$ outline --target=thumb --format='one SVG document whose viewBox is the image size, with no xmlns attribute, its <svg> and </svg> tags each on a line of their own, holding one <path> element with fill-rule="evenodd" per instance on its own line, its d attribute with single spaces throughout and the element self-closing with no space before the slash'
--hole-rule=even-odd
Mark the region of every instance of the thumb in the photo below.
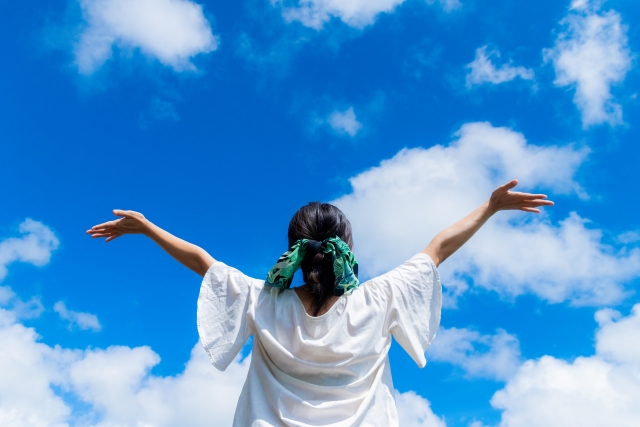
<svg viewBox="0 0 640 427">
<path fill-rule="evenodd" d="M 518 185 L 518 180 L 516 179 L 514 179 L 501 186 L 500 189 L 506 192 L 514 188 Z"/>
<path fill-rule="evenodd" d="M 113 214 L 120 217 L 128 218 L 132 215 L 130 215 L 130 211 L 121 210 L 117 209 L 113 209 Z"/>
</svg>

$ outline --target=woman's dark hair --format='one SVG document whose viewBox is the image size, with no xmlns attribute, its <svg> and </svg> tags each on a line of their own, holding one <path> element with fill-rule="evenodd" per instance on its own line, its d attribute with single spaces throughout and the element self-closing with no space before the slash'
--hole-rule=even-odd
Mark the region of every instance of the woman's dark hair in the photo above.
<svg viewBox="0 0 640 427">
<path fill-rule="evenodd" d="M 331 237 L 339 237 L 351 248 L 353 248 L 352 228 L 350 223 L 342 211 L 336 207 L 327 203 L 311 202 L 298 210 L 291 219 L 288 230 L 288 239 L 289 247 L 293 246 L 299 239 L 307 239 L 319 242 Z M 312 250 L 310 246 L 301 265 L 304 282 L 307 286 L 307 290 L 313 297 L 313 307 L 314 314 L 316 317 L 334 293 L 336 279 L 333 269 L 331 257 Z"/>
</svg>

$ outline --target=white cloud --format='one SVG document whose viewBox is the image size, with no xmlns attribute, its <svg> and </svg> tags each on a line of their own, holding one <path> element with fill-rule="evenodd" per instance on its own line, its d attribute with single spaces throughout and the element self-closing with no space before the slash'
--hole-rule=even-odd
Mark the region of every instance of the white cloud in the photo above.
<svg viewBox="0 0 640 427">
<path fill-rule="evenodd" d="M 237 360 L 223 373 L 216 370 L 210 363 L 200 343 L 195 346 L 183 372 L 177 375 L 163 377 L 150 374 L 150 369 L 161 361 L 159 356 L 148 347 L 131 348 L 120 346 L 91 350 L 74 350 L 42 344 L 36 331 L 19 323 L 17 315 L 12 309 L 0 308 L 0 388 L 0 425 L 9 427 L 86 425 L 89 421 L 96 427 L 134 426 L 176 427 L 191 426 L 225 427 L 231 425 L 237 400 L 246 376 L 249 360 Z M 16 297 L 10 289 L 0 288 L 1 301 Z M 81 403 L 78 407 L 68 403 L 67 396 Z"/>
<path fill-rule="evenodd" d="M 494 395 L 491 401 L 492 406 L 503 411 L 499 427 L 564 427 L 568 426 L 597 427 L 603 426 L 634 427 L 640 424 L 640 375 L 640 305 L 636 305 L 628 317 L 620 319 L 620 313 L 608 309 L 597 312 L 596 318 L 600 326 L 596 336 L 596 354 L 590 357 L 580 357 L 571 362 L 545 356 L 538 360 L 527 361 L 505 387 Z"/>
<path fill-rule="evenodd" d="M 75 62 L 81 74 L 91 74 L 112 56 L 113 46 L 130 50 L 139 50 L 144 54 L 177 71 L 196 70 L 191 60 L 194 56 L 216 50 L 218 46 L 218 38 L 212 34 L 210 25 L 203 13 L 202 6 L 189 0 L 78 0 L 82 10 L 85 26 L 75 47 Z"/>
<path fill-rule="evenodd" d="M 437 0 L 437 1 L 442 7 L 446 12 L 450 12 L 460 8 L 461 6 L 462 8 L 462 3 L 458 0 Z M 432 4 L 436 3 L 436 0 L 426 0 L 427 4 Z"/>
<path fill-rule="evenodd" d="M 476 49 L 476 56 L 474 60 L 466 66 L 469 70 L 466 77 L 466 82 L 468 87 L 485 83 L 499 84 L 511 81 L 519 77 L 524 80 L 534 80 L 534 75 L 533 70 L 520 66 L 515 67 L 510 64 L 504 64 L 498 68 L 492 61 L 492 58 L 500 58 L 500 53 L 496 50 L 492 50 L 487 53 L 488 46 L 484 46 Z"/>
<path fill-rule="evenodd" d="M 27 301 L 23 301 L 19 298 L 17 296 L 9 286 L 0 286 L 0 307 L 10 308 L 14 316 L 19 319 L 37 318 L 44 311 L 44 307 L 38 297 L 33 297 Z"/>
<path fill-rule="evenodd" d="M 224 373 L 216 370 L 211 364 L 201 345 L 196 344 L 184 371 L 176 376 L 160 377 L 149 374 L 149 370 L 161 360 L 149 347 L 132 348 L 124 347 L 111 347 L 105 350 L 86 351 L 82 359 L 70 366 L 68 371 L 73 390 L 85 402 L 91 404 L 95 412 L 104 414 L 97 427 L 120 425 L 136 426 L 140 425 L 165 426 L 229 426 L 232 422 L 237 400 L 245 380 L 250 360 L 234 361 Z M 212 414 L 216 414 L 213 424 Z"/>
<path fill-rule="evenodd" d="M 467 329 L 445 328 L 440 327 L 437 338 L 426 354 L 430 360 L 435 361 L 451 363 L 463 369 L 467 378 L 484 378 L 502 381 L 509 379 L 518 369 L 521 364 L 519 341 L 515 336 L 509 334 L 503 330 L 498 330 L 495 335 L 483 335 L 478 332 Z"/>
<path fill-rule="evenodd" d="M 573 0 L 570 6 L 571 11 L 572 10 L 581 10 L 587 8 L 589 4 L 589 0 Z"/>
<path fill-rule="evenodd" d="M 54 306 L 54 310 L 60 317 L 68 322 L 70 328 L 77 327 L 82 330 L 87 330 L 100 331 L 102 327 L 97 316 L 93 314 L 68 310 L 64 302 L 58 301 Z"/>
<path fill-rule="evenodd" d="M 624 244 L 635 243 L 640 241 L 640 233 L 639 233 L 635 231 L 628 231 L 618 236 L 617 238 L 619 242 Z"/>
<path fill-rule="evenodd" d="M 328 125 L 339 134 L 346 134 L 354 138 L 363 126 L 357 119 L 353 107 L 349 107 L 346 111 L 335 111 L 331 113 L 327 120 Z"/>
<path fill-rule="evenodd" d="M 588 10 L 597 11 L 603 4 L 606 0 L 572 0 L 569 9 L 572 10 L 581 10 L 583 11 Z"/>
<path fill-rule="evenodd" d="M 495 187 L 517 177 L 521 183 L 520 190 L 551 191 L 556 194 L 574 194 L 587 197 L 573 177 L 577 169 L 584 161 L 589 151 L 572 146 L 538 146 L 527 143 L 523 135 L 506 128 L 496 128 L 486 123 L 471 123 L 463 126 L 456 134 L 456 140 L 446 146 L 437 145 L 427 149 L 419 148 L 402 150 L 394 157 L 350 179 L 352 192 L 334 201 L 354 223 L 355 249 L 365 276 L 371 277 L 389 270 L 424 248 L 435 234 L 465 216 L 487 199 Z M 500 212 L 465 246 L 443 264 L 440 270 L 447 293 L 447 304 L 452 305 L 455 297 L 465 292 L 471 279 L 475 286 L 493 290 L 508 298 L 529 293 L 551 302 L 569 301 L 574 304 L 591 305 L 604 305 L 623 299 L 625 292 L 624 284 L 640 275 L 640 251 L 636 248 L 615 248 L 602 242 L 602 231 L 588 227 L 587 221 L 574 214 L 554 225 L 547 215 L 536 216 L 519 212 Z"/>
<path fill-rule="evenodd" d="M 614 101 L 611 91 L 611 86 L 622 82 L 631 67 L 631 53 L 627 44 L 626 27 L 621 24 L 621 17 L 616 11 L 598 12 L 599 4 L 582 0 L 574 0 L 569 14 L 561 23 L 565 28 L 564 32 L 560 33 L 553 48 L 544 50 L 545 60 L 553 62 L 556 73 L 555 85 L 561 87 L 569 86 L 575 89 L 574 102 L 581 112 L 584 127 L 605 123 L 614 125 L 622 123 L 622 107 Z"/>
<path fill-rule="evenodd" d="M 377 16 L 382 13 L 390 13 L 406 0 L 298 0 L 296 6 L 283 6 L 284 0 L 271 0 L 272 4 L 283 8 L 282 14 L 287 21 L 298 21 L 306 26 L 317 29 L 321 29 L 325 23 L 335 17 L 352 27 L 361 28 L 374 23 Z M 460 7 L 460 0 L 438 0 L 445 11 L 449 12 Z M 425 0 L 429 4 L 434 4 L 436 0 Z"/>
<path fill-rule="evenodd" d="M 71 412 L 62 399 L 53 392 L 51 386 L 59 386 L 64 378 L 59 373 L 57 362 L 73 356 L 73 354 L 37 342 L 38 336 L 33 329 L 28 328 L 17 322 L 17 313 L 0 307 L 0 365 L 0 425 L 9 427 L 40 426 L 60 427 L 67 426 L 65 420 Z"/>
<path fill-rule="evenodd" d="M 7 275 L 7 267 L 10 263 L 18 261 L 29 263 L 38 266 L 42 266 L 48 263 L 52 252 L 59 246 L 59 241 L 51 229 L 39 222 L 29 219 L 27 219 L 19 225 L 19 231 L 23 236 L 8 238 L 0 241 L 0 281 Z"/>
<path fill-rule="evenodd" d="M 400 393 L 396 391 L 395 396 L 399 419 L 399 425 L 403 427 L 446 427 L 446 424 L 443 420 L 433 413 L 429 401 L 411 391 L 404 393 Z"/>
</svg>

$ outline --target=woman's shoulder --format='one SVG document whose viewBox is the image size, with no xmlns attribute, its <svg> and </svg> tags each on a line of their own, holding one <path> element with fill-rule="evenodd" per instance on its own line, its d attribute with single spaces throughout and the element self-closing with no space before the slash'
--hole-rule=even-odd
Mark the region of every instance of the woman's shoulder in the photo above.
<svg viewBox="0 0 640 427">
<path fill-rule="evenodd" d="M 361 284 L 361 287 L 373 287 L 373 288 L 392 283 L 405 280 L 415 275 L 428 274 L 435 272 L 437 275 L 437 268 L 431 258 L 425 252 L 420 252 L 415 255 L 396 267 L 384 273 L 374 277 Z"/>
</svg>

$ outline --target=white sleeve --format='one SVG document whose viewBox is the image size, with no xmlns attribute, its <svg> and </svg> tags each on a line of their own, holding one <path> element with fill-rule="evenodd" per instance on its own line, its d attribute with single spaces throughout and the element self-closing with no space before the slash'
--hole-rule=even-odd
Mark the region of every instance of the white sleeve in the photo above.
<svg viewBox="0 0 640 427">
<path fill-rule="evenodd" d="M 435 336 L 440 323 L 442 300 L 442 290 L 438 270 L 430 257 L 424 253 L 419 253 L 403 264 L 379 278 L 385 280 L 389 297 L 387 316 L 387 324 L 390 332 L 396 340 L 420 367 L 424 367 L 426 363 L 424 353 L 431 344 Z"/>
<path fill-rule="evenodd" d="M 242 348 L 246 341 L 254 332 L 253 316 L 258 295 L 264 282 L 256 279 L 251 278 L 221 262 L 215 262 L 209 269 L 203 278 L 197 305 L 197 324 L 200 340 L 208 354 L 213 365 L 220 370 L 225 370 Z"/>
</svg>

